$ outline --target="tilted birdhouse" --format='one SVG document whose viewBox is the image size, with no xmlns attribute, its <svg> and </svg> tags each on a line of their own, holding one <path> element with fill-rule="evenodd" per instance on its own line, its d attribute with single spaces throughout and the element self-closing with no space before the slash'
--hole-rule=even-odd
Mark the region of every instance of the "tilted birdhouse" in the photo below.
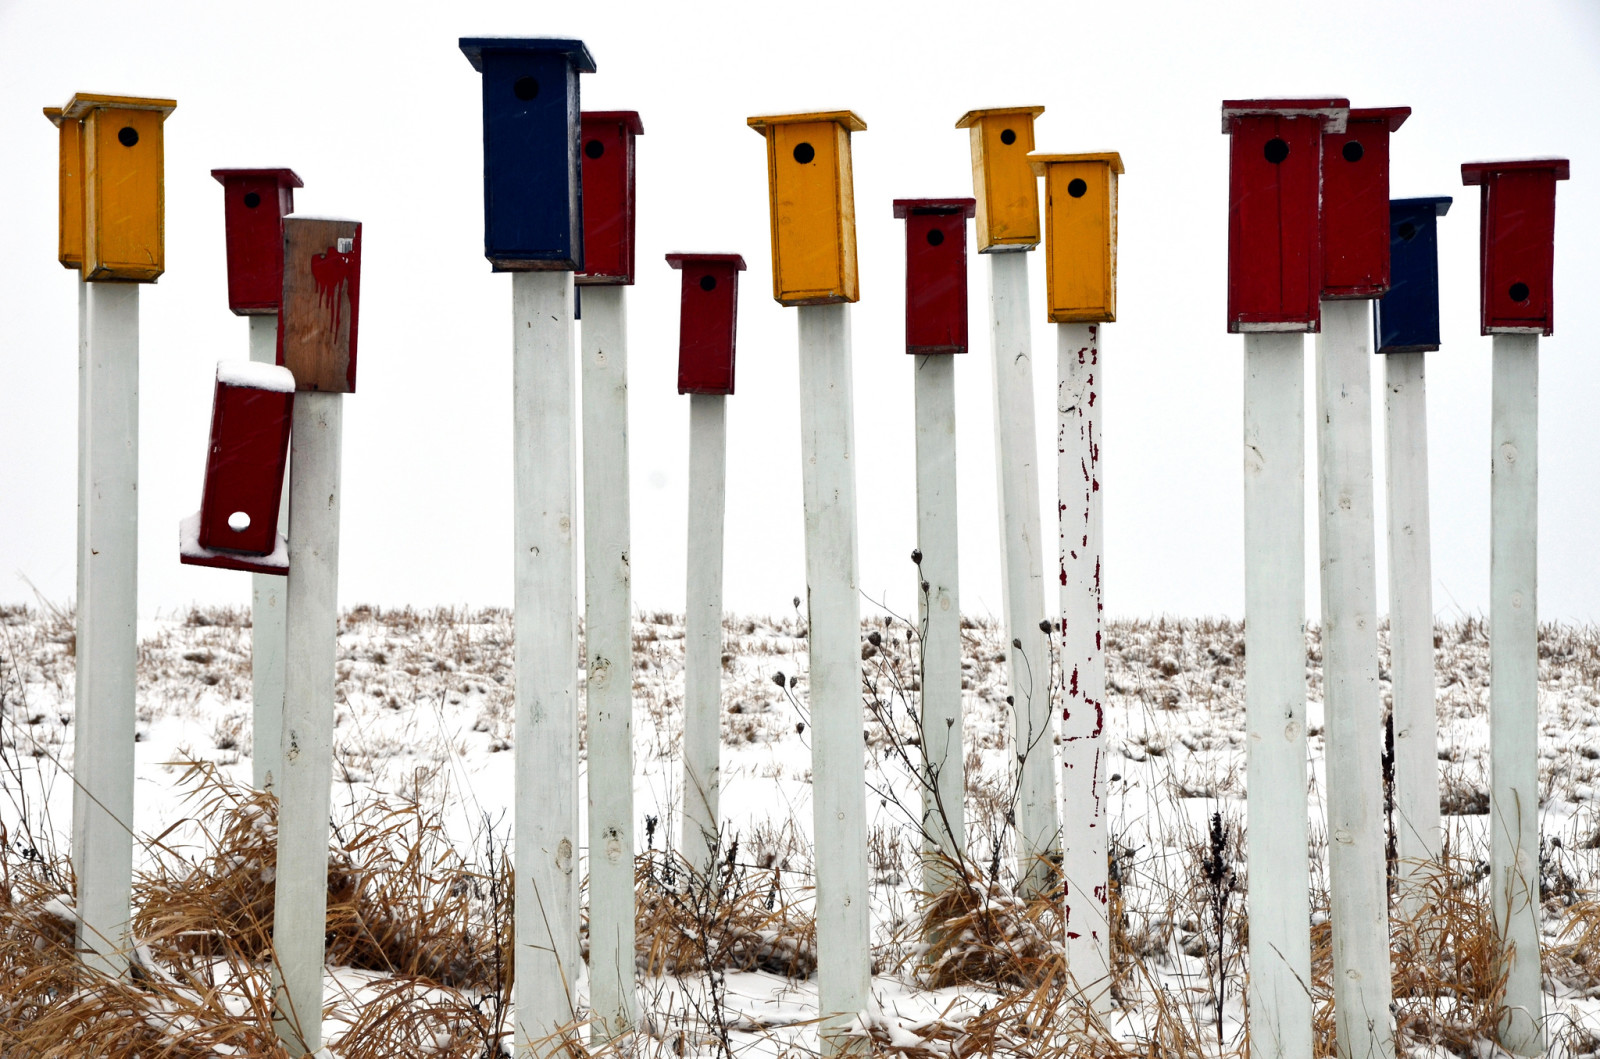
<svg viewBox="0 0 1600 1059">
<path fill-rule="evenodd" d="M 854 302 L 859 300 L 850 133 L 867 129 L 864 121 L 850 110 L 750 117 L 746 123 L 765 138 L 767 146 L 774 299 L 787 306 Z"/>
<path fill-rule="evenodd" d="M 1042 241 L 1036 177 L 1026 157 L 1034 148 L 1033 122 L 1046 109 L 1040 106 L 970 110 L 959 119 L 955 127 L 969 129 L 976 208 L 976 226 L 978 253 L 1032 250 Z"/>
<path fill-rule="evenodd" d="M 594 73 L 596 65 L 582 41 L 556 38 L 461 38 L 459 47 L 482 76 L 484 175 L 485 254 L 495 271 L 581 271 L 584 265 L 580 126 L 579 73 Z"/>
<path fill-rule="evenodd" d="M 64 265 L 79 267 L 85 280 L 153 282 L 164 272 L 164 174 L 163 127 L 166 116 L 176 108 L 175 100 L 93 95 L 79 93 L 62 108 L 46 108 L 45 115 L 60 129 L 60 232 L 58 257 Z"/>
<path fill-rule="evenodd" d="M 218 364 L 201 511 L 183 523 L 179 558 L 185 563 L 281 574 L 287 572 L 280 551 L 278 519 L 288 457 L 295 387 L 294 377 L 285 368 L 246 361 L 225 361 Z"/>
<path fill-rule="evenodd" d="M 738 273 L 747 269 L 741 254 L 707 254 L 668 254 L 665 258 L 671 267 L 682 271 L 678 393 L 726 395 L 734 393 Z"/>
<path fill-rule="evenodd" d="M 1322 282 L 1321 218 L 1322 134 L 1345 131 L 1349 107 L 1346 99 L 1225 100 L 1222 106 L 1222 131 L 1231 136 L 1228 273 L 1228 331 L 1318 331 Z"/>
<path fill-rule="evenodd" d="M 1322 138 L 1323 159 L 1322 228 L 1323 262 L 1322 297 L 1330 299 L 1378 298 L 1390 284 L 1390 243 L 1389 204 L 1390 134 L 1398 130 L 1411 113 L 1409 107 L 1350 109 L 1344 133 L 1325 133 Z"/>
<path fill-rule="evenodd" d="M 1116 315 L 1117 187 L 1124 168 L 1118 152 L 1030 155 L 1033 171 L 1046 181 L 1047 282 L 1050 321 L 1057 323 L 1084 322 L 1114 322 Z"/>
<path fill-rule="evenodd" d="M 966 353 L 968 348 L 966 220 L 975 216 L 976 202 L 971 198 L 944 199 L 896 199 L 893 204 L 894 216 L 906 220 L 906 352 L 913 355 Z"/>
<path fill-rule="evenodd" d="M 239 316 L 277 313 L 283 285 L 284 217 L 293 212 L 293 190 L 304 185 L 292 169 L 213 169 L 210 174 L 224 187 L 224 209 L 230 310 Z"/>
<path fill-rule="evenodd" d="M 576 284 L 633 284 L 635 263 L 635 138 L 644 132 L 638 113 L 633 111 L 585 112 L 581 119 L 584 267 L 575 277 Z"/>
<path fill-rule="evenodd" d="M 1377 352 L 1382 354 L 1433 351 L 1440 347 L 1437 220 L 1446 214 L 1452 202 L 1450 196 L 1393 200 L 1390 204 L 1390 283 L 1388 291 L 1377 301 L 1375 322 Z"/>
<path fill-rule="evenodd" d="M 1480 297 L 1482 334 L 1521 333 L 1549 335 L 1553 333 L 1553 252 L 1556 182 L 1569 178 L 1569 162 L 1565 158 L 1467 163 L 1462 165 L 1463 184 L 1481 186 L 1480 251 Z"/>
<path fill-rule="evenodd" d="M 284 220 L 284 258 L 283 287 L 278 325 L 277 363 L 292 371 L 298 390 L 352 393 L 356 390 L 357 343 L 360 293 L 361 222 L 321 217 L 290 216 Z"/>
</svg>

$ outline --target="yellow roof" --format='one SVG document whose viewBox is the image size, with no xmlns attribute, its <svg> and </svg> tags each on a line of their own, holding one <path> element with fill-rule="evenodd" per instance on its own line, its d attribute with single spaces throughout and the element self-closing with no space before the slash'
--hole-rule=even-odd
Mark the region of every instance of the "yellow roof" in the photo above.
<svg viewBox="0 0 1600 1059">
<path fill-rule="evenodd" d="M 782 124 L 832 121 L 844 126 L 847 130 L 852 132 L 865 131 L 867 127 L 866 122 L 851 110 L 810 112 L 776 115 L 755 116 L 747 119 L 747 125 L 765 137 L 766 127 Z"/>
<path fill-rule="evenodd" d="M 1047 165 L 1054 163 L 1097 162 L 1108 164 L 1114 173 L 1121 174 L 1125 172 L 1119 152 L 1101 152 L 1057 154 L 1034 152 L 1027 156 L 1036 175 L 1043 176 Z"/>
<path fill-rule="evenodd" d="M 978 120 L 991 116 L 1027 114 L 1035 118 L 1043 114 L 1046 109 L 1042 106 L 1020 106 L 1012 107 L 977 109 L 966 112 L 956 123 L 955 128 L 966 128 L 976 124 Z"/>
<path fill-rule="evenodd" d="M 165 115 L 176 109 L 176 100 L 144 97 L 102 95 L 79 93 L 74 95 L 60 112 L 61 116 L 70 119 L 80 119 L 92 110 L 104 108 L 157 111 Z M 48 108 L 46 114 L 50 117 Z"/>
</svg>

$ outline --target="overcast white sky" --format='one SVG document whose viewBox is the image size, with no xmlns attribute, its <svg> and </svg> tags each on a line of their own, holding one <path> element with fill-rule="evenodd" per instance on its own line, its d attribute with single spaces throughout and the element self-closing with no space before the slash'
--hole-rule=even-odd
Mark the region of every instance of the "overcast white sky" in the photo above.
<svg viewBox="0 0 1600 1059">
<path fill-rule="evenodd" d="M 1410 105 L 1415 114 L 1393 140 L 1393 195 L 1456 195 L 1441 228 L 1444 349 L 1428 356 L 1435 606 L 1445 616 L 1488 608 L 1489 347 L 1477 330 L 1477 190 L 1460 186 L 1459 163 L 1487 157 L 1567 155 L 1574 179 L 1558 186 L 1555 335 L 1541 344 L 1540 616 L 1599 620 L 1600 298 L 1600 9 L 1590 2 L 1106 3 L 971 4 L 524 3 L 73 3 L 0 2 L 0 600 L 70 598 L 75 581 L 76 299 L 73 275 L 56 264 L 56 134 L 39 112 L 79 91 L 171 96 L 180 104 L 167 123 L 167 275 L 142 292 L 140 610 L 165 613 L 190 602 L 247 601 L 249 576 L 178 565 L 177 520 L 198 508 L 215 360 L 246 355 L 246 324 L 226 309 L 221 190 L 207 173 L 218 166 L 292 166 L 305 180 L 298 208 L 365 221 L 360 393 L 346 399 L 340 602 L 508 604 L 511 598 L 510 281 L 482 259 L 480 81 L 456 46 L 460 35 L 574 35 L 587 41 L 600 70 L 582 81 L 585 109 L 638 109 L 647 132 L 639 142 L 639 284 L 629 292 L 635 602 L 642 610 L 683 607 L 688 400 L 675 394 L 678 281 L 665 252 L 714 249 L 744 254 L 737 395 L 731 398 L 726 605 L 736 611 L 776 612 L 804 594 L 794 312 L 771 301 L 764 147 L 743 119 L 785 109 L 854 108 L 871 127 L 853 139 L 862 301 L 853 309 L 862 589 L 904 612 L 913 605 L 914 502 L 911 365 L 903 350 L 903 226 L 890 213 L 894 197 L 971 195 L 968 140 L 953 122 L 971 107 L 1042 103 L 1037 146 L 1048 151 L 1120 150 L 1128 170 L 1121 184 L 1119 322 L 1105 329 L 1106 603 L 1112 615 L 1242 613 L 1241 340 L 1224 329 L 1227 152 L 1217 107 L 1230 96 L 1347 95 L 1355 106 Z M 985 262 L 972 260 L 973 351 L 958 365 L 962 602 L 969 612 L 1001 611 Z M 1044 315 L 1044 256 L 1031 260 L 1046 537 L 1053 542 L 1054 334 Z M 1310 614 L 1317 610 L 1315 555 L 1307 566 Z"/>
</svg>

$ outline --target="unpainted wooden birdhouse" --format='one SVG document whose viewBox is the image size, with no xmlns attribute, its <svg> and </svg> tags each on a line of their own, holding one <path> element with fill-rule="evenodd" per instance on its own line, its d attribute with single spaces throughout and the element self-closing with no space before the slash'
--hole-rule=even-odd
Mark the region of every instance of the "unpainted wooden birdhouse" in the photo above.
<svg viewBox="0 0 1600 1059">
<path fill-rule="evenodd" d="M 284 219 L 284 271 L 278 326 L 277 363 L 292 371 L 298 390 L 343 393 L 355 393 L 359 315 L 362 224 L 358 221 L 323 217 L 291 216 Z"/>
</svg>

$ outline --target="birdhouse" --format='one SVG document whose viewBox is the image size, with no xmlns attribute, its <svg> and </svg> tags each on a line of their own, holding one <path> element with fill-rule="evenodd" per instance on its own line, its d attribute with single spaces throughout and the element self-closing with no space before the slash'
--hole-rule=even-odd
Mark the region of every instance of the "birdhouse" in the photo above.
<svg viewBox="0 0 1600 1059">
<path fill-rule="evenodd" d="M 637 111 L 587 112 L 581 117 L 583 242 L 583 270 L 574 277 L 577 284 L 633 284 L 635 260 L 635 138 L 644 132 Z"/>
<path fill-rule="evenodd" d="M 290 216 L 284 220 L 283 283 L 278 325 L 277 363 L 292 371 L 298 390 L 352 393 L 356 390 L 357 342 L 360 286 L 361 222 L 325 217 Z"/>
<path fill-rule="evenodd" d="M 1350 109 L 1344 133 L 1325 133 L 1322 138 L 1323 163 L 1322 224 L 1323 266 L 1322 297 L 1330 299 L 1378 298 L 1390 284 L 1389 137 L 1410 116 L 1410 107 Z"/>
<path fill-rule="evenodd" d="M 725 395 L 734 393 L 738 272 L 747 269 L 742 256 L 735 254 L 668 254 L 665 258 L 671 267 L 682 271 L 678 392 Z"/>
<path fill-rule="evenodd" d="M 946 199 L 898 199 L 893 202 L 894 216 L 906 220 L 906 350 L 909 355 L 966 353 L 968 348 L 966 220 L 976 215 L 976 201 L 970 198 Z"/>
<path fill-rule="evenodd" d="M 1119 153 L 1109 152 L 1081 154 L 1031 154 L 1032 171 L 1046 180 L 1047 280 L 1050 321 L 1059 323 L 1116 321 L 1117 177 L 1125 171 Z"/>
<path fill-rule="evenodd" d="M 867 129 L 864 121 L 850 110 L 750 117 L 746 123 L 765 137 L 767 148 L 774 299 L 787 306 L 854 302 L 859 300 L 850 133 Z"/>
<path fill-rule="evenodd" d="M 482 73 L 485 231 L 485 254 L 496 271 L 582 271 L 583 265 L 582 181 L 580 167 L 579 73 L 594 73 L 596 65 L 582 41 L 556 38 L 461 38 L 459 45 L 475 69 Z"/>
<path fill-rule="evenodd" d="M 1552 335 L 1553 331 L 1553 252 L 1556 182 L 1569 178 L 1569 162 L 1565 159 L 1528 160 L 1466 163 L 1462 167 L 1463 183 L 1482 186 L 1480 228 L 1480 288 L 1482 334 L 1515 333 Z"/>
<path fill-rule="evenodd" d="M 295 386 L 293 375 L 284 368 L 245 361 L 225 361 L 218 364 L 201 511 L 185 521 L 180 531 L 180 560 L 185 563 L 282 574 L 287 569 L 279 553 L 278 517 L 289 451 Z"/>
<path fill-rule="evenodd" d="M 174 100 L 77 94 L 62 109 L 47 108 L 45 114 L 60 129 L 60 228 L 58 257 L 64 265 L 81 268 L 84 280 L 154 282 L 164 271 L 164 232 L 163 123 L 176 106 Z"/>
<path fill-rule="evenodd" d="M 1390 204 L 1390 283 L 1388 291 L 1376 303 L 1377 352 L 1381 354 L 1434 351 L 1440 347 L 1437 220 L 1446 214 L 1452 202 L 1450 196 L 1393 200 Z"/>
<path fill-rule="evenodd" d="M 1034 149 L 1033 122 L 1046 108 L 1039 106 L 971 110 L 961 117 L 955 127 L 969 129 L 976 202 L 976 230 L 978 253 L 1032 250 L 1042 241 L 1037 192 L 1037 179 L 1026 157 Z"/>
<path fill-rule="evenodd" d="M 1342 133 L 1346 127 L 1349 101 L 1343 99 L 1225 100 L 1222 106 L 1222 131 L 1231 136 L 1229 221 L 1228 322 L 1229 332 L 1318 331 L 1322 282 L 1321 220 L 1322 160 L 1321 139 L 1324 133 Z"/>
<path fill-rule="evenodd" d="M 238 316 L 277 313 L 283 285 L 284 218 L 293 211 L 293 189 L 304 186 L 300 178 L 290 169 L 214 169 L 210 174 L 223 185 L 225 197 L 224 215 L 227 253 L 229 305 Z"/>
</svg>

